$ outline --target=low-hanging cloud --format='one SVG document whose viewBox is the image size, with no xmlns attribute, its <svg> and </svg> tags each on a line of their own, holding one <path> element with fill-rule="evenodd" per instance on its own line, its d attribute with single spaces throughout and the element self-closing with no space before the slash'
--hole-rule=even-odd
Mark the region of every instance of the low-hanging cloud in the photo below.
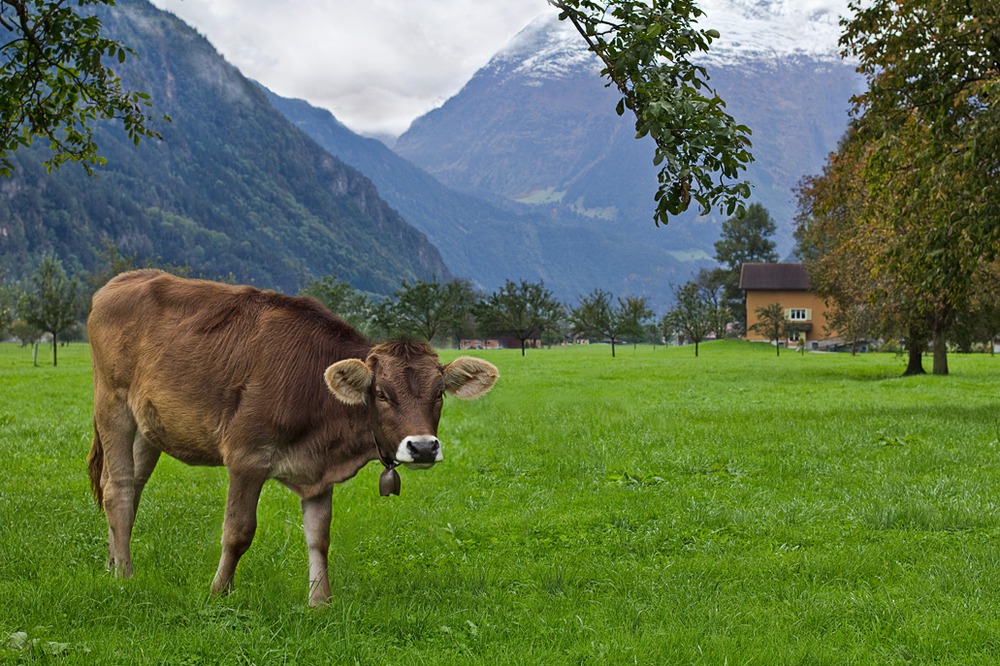
<svg viewBox="0 0 1000 666">
<path fill-rule="evenodd" d="M 398 0 L 349 0 L 332 3 L 324 0 L 308 0 L 291 3 L 255 0 L 153 0 L 158 7 L 171 11 L 203 33 L 239 70 L 281 95 L 300 98 L 327 109 L 354 130 L 366 133 L 397 135 L 406 129 L 412 119 L 434 108 L 456 92 L 489 57 L 538 14 L 554 11 L 545 0 L 435 0 L 431 2 L 402 2 Z"/>
<path fill-rule="evenodd" d="M 266 0 L 152 0 L 158 7 L 171 11 L 204 34 L 234 66 L 282 96 L 301 98 L 330 111 L 350 128 L 364 134 L 399 135 L 417 117 L 442 104 L 519 31 L 542 14 L 557 15 L 546 0 L 435 0 L 431 2 L 404 2 L 400 0 L 299 0 L 291 4 Z M 718 29 L 723 35 L 712 52 L 723 58 L 793 53 L 834 56 L 841 14 L 847 14 L 847 0 L 700 0 L 699 5 L 706 11 L 701 27 Z"/>
</svg>

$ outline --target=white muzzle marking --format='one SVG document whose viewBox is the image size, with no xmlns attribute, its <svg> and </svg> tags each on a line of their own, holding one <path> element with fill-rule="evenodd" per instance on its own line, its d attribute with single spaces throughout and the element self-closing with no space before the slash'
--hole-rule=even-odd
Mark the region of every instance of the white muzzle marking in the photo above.
<svg viewBox="0 0 1000 666">
<path fill-rule="evenodd" d="M 404 437 L 400 442 L 397 448 L 395 459 L 409 468 L 418 469 L 428 468 L 443 460 L 443 456 L 440 441 L 434 435 L 417 435 Z"/>
</svg>

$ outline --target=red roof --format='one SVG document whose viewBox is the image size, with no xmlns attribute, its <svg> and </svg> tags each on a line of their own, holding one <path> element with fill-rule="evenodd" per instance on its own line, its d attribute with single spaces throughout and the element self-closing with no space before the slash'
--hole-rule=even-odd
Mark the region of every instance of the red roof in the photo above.
<svg viewBox="0 0 1000 666">
<path fill-rule="evenodd" d="M 746 290 L 769 291 L 807 291 L 811 288 L 808 274 L 802 263 L 746 263 L 742 265 L 740 277 L 740 288 Z"/>
</svg>

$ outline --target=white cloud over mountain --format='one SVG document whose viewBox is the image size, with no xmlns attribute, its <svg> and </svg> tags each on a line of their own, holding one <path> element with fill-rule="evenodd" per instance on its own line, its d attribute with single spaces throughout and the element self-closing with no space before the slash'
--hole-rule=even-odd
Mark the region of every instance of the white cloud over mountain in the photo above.
<svg viewBox="0 0 1000 666">
<path fill-rule="evenodd" d="M 329 110 L 356 132 L 398 134 L 414 119 L 450 98 L 513 35 L 536 16 L 547 23 L 555 22 L 556 11 L 543 0 L 435 0 L 431 2 L 404 2 L 400 0 L 307 0 L 291 3 L 266 0 L 153 0 L 155 5 L 174 12 L 207 36 L 226 58 L 246 74 L 282 95 L 301 98 Z M 714 45 L 709 59 L 763 58 L 793 54 L 832 59 L 837 56 L 838 16 L 847 12 L 847 0 L 699 0 L 706 13 L 701 25 L 719 30 L 723 37 Z M 547 41 L 531 37 L 537 23 L 510 45 L 541 44 L 547 49 L 524 55 L 525 67 L 569 66 L 574 59 L 586 58 L 580 38 L 565 25 Z"/>
<path fill-rule="evenodd" d="M 744 60 L 761 60 L 799 56 L 822 60 L 834 60 L 840 58 L 837 44 L 840 33 L 839 17 L 847 12 L 847 0 L 702 0 L 700 5 L 706 14 L 698 22 L 702 28 L 714 28 L 722 34 L 702 60 L 708 63 L 727 64 Z M 592 59 L 571 23 L 558 21 L 553 14 L 538 17 L 499 52 L 494 63 L 513 65 L 517 73 L 542 77 L 558 75 Z"/>
</svg>

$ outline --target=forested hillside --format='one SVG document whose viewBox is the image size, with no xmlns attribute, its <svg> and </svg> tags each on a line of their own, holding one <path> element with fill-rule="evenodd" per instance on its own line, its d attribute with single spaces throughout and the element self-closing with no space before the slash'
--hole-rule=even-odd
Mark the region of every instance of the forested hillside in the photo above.
<svg viewBox="0 0 1000 666">
<path fill-rule="evenodd" d="M 334 274 L 369 292 L 390 293 L 401 281 L 450 276 L 436 248 L 380 198 L 370 180 L 325 152 L 272 108 L 261 90 L 228 64 L 203 37 L 170 14 L 163 13 L 143 0 L 123 0 L 103 20 L 109 35 L 133 47 L 139 55 L 121 72 L 128 85 L 151 93 L 157 115 L 167 114 L 173 121 L 156 123 L 164 141 L 146 140 L 137 149 L 118 127 L 101 127 L 97 139 L 107 163 L 91 178 L 75 164 L 48 175 L 40 164 L 45 155 L 39 148 L 14 153 L 15 175 L 0 183 L 0 257 L 9 274 L 17 276 L 42 253 L 53 252 L 73 270 L 94 270 L 101 248 L 109 241 L 141 262 L 152 261 L 190 266 L 194 274 L 249 282 L 293 292 L 311 277 Z"/>
</svg>

